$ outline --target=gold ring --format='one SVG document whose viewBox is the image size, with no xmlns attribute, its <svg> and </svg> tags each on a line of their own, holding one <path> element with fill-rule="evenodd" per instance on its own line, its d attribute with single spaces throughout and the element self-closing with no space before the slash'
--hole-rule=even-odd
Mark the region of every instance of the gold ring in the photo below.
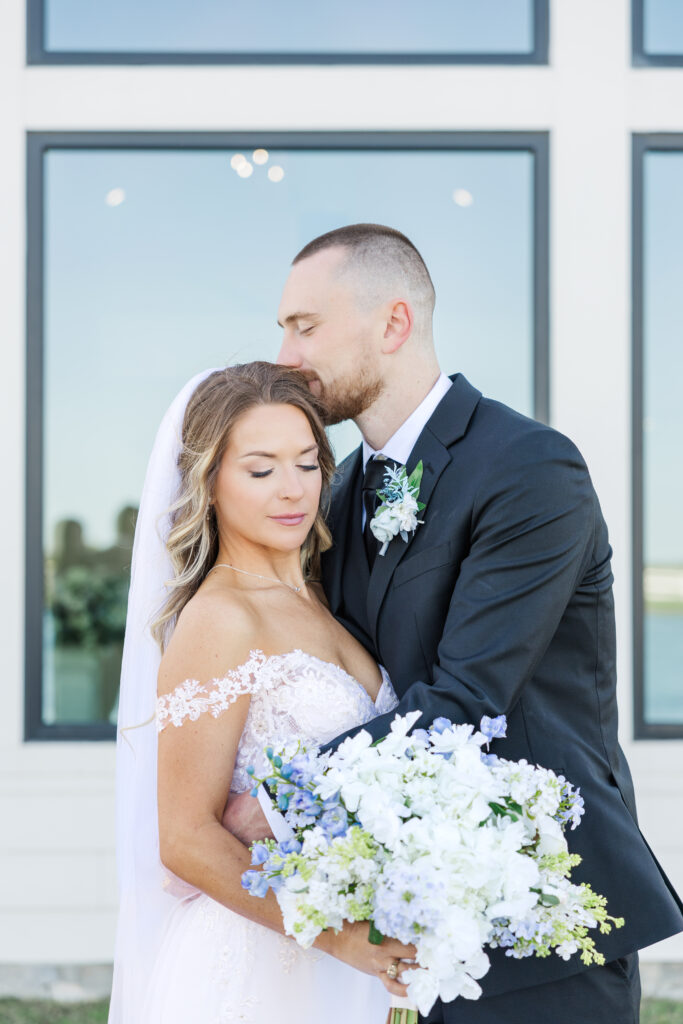
<svg viewBox="0 0 683 1024">
<path fill-rule="evenodd" d="M 395 960 L 387 969 L 386 973 L 390 979 L 395 980 L 398 975 L 399 960 Z"/>
</svg>

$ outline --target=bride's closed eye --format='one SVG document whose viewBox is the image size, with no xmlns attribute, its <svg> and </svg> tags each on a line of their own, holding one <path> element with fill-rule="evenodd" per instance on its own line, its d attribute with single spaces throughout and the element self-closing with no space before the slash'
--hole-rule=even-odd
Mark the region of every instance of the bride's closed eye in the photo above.
<svg viewBox="0 0 683 1024">
<path fill-rule="evenodd" d="M 272 468 L 264 471 L 250 471 L 250 475 L 254 478 L 261 478 L 269 475 L 273 472 Z M 314 465 L 299 465 L 298 468 L 308 472 L 318 470 L 320 469 L 320 465 L 316 464 Z"/>
</svg>

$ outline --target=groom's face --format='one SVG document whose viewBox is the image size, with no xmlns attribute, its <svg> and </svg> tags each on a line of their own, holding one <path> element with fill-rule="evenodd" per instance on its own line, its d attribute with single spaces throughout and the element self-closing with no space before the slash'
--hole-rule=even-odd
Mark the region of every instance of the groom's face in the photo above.
<svg viewBox="0 0 683 1024">
<path fill-rule="evenodd" d="M 349 278 L 340 278 L 339 271 L 346 255 L 342 249 L 335 248 L 322 251 L 294 265 L 284 287 L 277 321 L 283 329 L 283 340 L 277 362 L 301 370 L 308 379 L 310 390 L 322 402 L 328 424 L 356 418 L 372 404 L 383 390 L 378 358 L 384 326 L 378 311 L 362 309 Z"/>
</svg>

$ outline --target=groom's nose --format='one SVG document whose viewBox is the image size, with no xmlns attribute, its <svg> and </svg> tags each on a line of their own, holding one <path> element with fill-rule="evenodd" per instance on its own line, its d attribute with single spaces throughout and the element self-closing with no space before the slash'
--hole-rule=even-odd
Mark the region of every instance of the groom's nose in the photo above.
<svg viewBox="0 0 683 1024">
<path fill-rule="evenodd" d="M 303 364 L 303 360 L 301 355 L 298 351 L 293 339 L 288 338 L 285 334 L 283 338 L 280 350 L 276 360 L 277 364 L 291 367 L 299 369 Z"/>
</svg>

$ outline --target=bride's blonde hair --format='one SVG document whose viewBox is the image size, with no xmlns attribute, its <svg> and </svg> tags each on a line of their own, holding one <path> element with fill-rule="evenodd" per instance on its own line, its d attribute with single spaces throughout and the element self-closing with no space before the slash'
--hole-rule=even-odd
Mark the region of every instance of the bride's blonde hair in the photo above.
<svg viewBox="0 0 683 1024">
<path fill-rule="evenodd" d="M 299 409 L 306 415 L 318 447 L 322 482 L 321 500 L 317 516 L 301 551 L 302 569 L 306 580 L 319 577 L 321 553 L 329 548 L 332 542 L 325 518 L 329 503 L 330 482 L 335 468 L 334 457 L 324 428 L 319 405 L 311 394 L 305 378 L 299 371 L 265 362 L 254 362 L 230 367 L 211 373 L 197 388 L 188 402 L 183 421 L 181 450 L 178 459 L 180 484 L 178 496 L 169 511 L 171 527 L 166 545 L 174 570 L 174 577 L 167 584 L 170 593 L 161 611 L 151 626 L 151 632 L 163 652 L 182 609 L 196 592 L 217 558 L 218 535 L 215 511 L 212 504 L 213 485 L 232 429 L 239 418 L 254 406 L 269 404 L 287 404 Z"/>
</svg>

